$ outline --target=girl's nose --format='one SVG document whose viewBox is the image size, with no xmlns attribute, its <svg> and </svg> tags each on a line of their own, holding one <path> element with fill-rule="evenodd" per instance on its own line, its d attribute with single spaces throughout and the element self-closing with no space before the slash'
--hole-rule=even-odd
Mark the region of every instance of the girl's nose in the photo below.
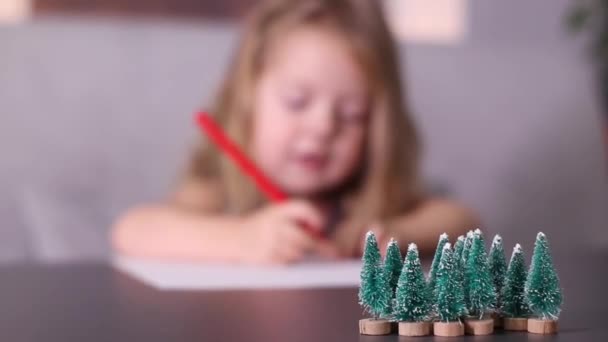
<svg viewBox="0 0 608 342">
<path fill-rule="evenodd" d="M 336 129 L 336 117 L 333 112 L 332 108 L 326 108 L 315 111 L 310 117 L 307 124 L 309 132 L 313 134 L 319 138 L 326 139 L 332 136 Z"/>
</svg>

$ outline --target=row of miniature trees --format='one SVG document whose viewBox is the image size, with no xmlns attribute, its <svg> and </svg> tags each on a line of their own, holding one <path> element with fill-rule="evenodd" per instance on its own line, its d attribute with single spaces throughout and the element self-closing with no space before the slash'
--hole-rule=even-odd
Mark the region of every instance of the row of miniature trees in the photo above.
<svg viewBox="0 0 608 342">
<path fill-rule="evenodd" d="M 446 234 L 441 234 L 427 280 L 424 276 L 416 244 L 410 244 L 403 261 L 396 241 L 391 240 L 387 247 L 386 256 L 383 261 L 375 237 L 371 232 L 367 234 L 361 274 L 360 303 L 374 318 L 360 320 L 360 332 L 364 334 L 387 334 L 391 332 L 390 320 L 399 322 L 399 333 L 408 336 L 430 335 L 432 322 L 434 334 L 442 336 L 458 336 L 467 333 L 480 335 L 492 333 L 495 325 L 500 326 L 504 316 L 504 328 L 510 330 L 524 330 L 541 333 L 555 332 L 562 299 L 558 278 L 553 265 L 546 236 L 542 233 L 537 234 L 530 272 L 526 271 L 523 250 L 518 243 L 514 248 L 510 261 L 507 265 L 501 237 L 495 236 L 488 256 L 480 229 L 458 238 L 453 248 Z"/>
</svg>

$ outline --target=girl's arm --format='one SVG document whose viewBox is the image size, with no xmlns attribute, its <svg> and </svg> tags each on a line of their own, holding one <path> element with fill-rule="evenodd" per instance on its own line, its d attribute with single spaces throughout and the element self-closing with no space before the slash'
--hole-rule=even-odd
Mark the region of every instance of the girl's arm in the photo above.
<svg viewBox="0 0 608 342">
<path fill-rule="evenodd" d="M 174 200 L 167 204 L 145 206 L 132 209 L 116 222 L 112 232 L 112 241 L 115 249 L 123 254 L 147 258 L 201 261 L 243 262 L 247 263 L 280 264 L 298 261 L 311 252 L 316 251 L 331 258 L 336 254 L 329 242 L 315 240 L 301 229 L 298 222 L 305 222 L 314 227 L 323 227 L 323 217 L 319 211 L 308 202 L 292 200 L 279 204 L 268 205 L 245 216 L 230 216 L 213 213 L 222 211 L 212 209 L 217 205 L 216 194 L 209 185 L 205 187 L 195 184 L 188 184 L 177 193 Z"/>
<path fill-rule="evenodd" d="M 239 218 L 203 215 L 167 204 L 143 206 L 131 209 L 117 221 L 112 231 L 112 243 L 115 249 L 122 254 L 147 258 L 190 260 L 196 260 L 239 261 L 241 249 L 238 245 Z"/>
<path fill-rule="evenodd" d="M 406 249 L 407 244 L 413 242 L 417 244 L 421 254 L 432 255 L 436 247 L 439 235 L 445 232 L 449 235 L 450 240 L 455 240 L 459 235 L 464 234 L 471 229 L 477 228 L 479 222 L 476 216 L 468 209 L 454 201 L 446 199 L 431 198 L 425 200 L 417 207 L 409 213 L 391 220 L 387 225 L 387 235 L 396 239 L 401 247 Z"/>
<path fill-rule="evenodd" d="M 116 222 L 112 230 L 111 240 L 115 250 L 122 254 L 148 258 L 235 261 L 239 259 L 240 248 L 237 244 L 238 231 L 240 222 L 237 218 L 218 215 L 201 214 L 202 209 L 212 209 L 216 191 L 213 184 L 203 184 L 193 181 L 185 181 L 178 189 L 169 203 L 143 206 L 130 209 Z"/>
</svg>

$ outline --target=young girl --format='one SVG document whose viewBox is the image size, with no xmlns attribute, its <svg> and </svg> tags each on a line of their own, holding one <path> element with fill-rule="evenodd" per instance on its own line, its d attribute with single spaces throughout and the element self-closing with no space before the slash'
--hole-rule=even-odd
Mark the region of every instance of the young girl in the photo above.
<svg viewBox="0 0 608 342">
<path fill-rule="evenodd" d="M 393 236 L 403 248 L 410 242 L 416 242 L 423 253 L 433 251 L 440 233 L 447 232 L 453 237 L 475 226 L 476 220 L 468 210 L 449 200 L 428 197 L 418 179 L 418 138 L 409 113 L 405 107 L 395 45 L 385 23 L 379 1 L 359 0 L 265 0 L 252 12 L 242 40 L 212 111 L 219 123 L 269 177 L 293 199 L 281 204 L 268 203 L 252 182 L 211 144 L 203 144 L 195 151 L 189 169 L 169 202 L 132 208 L 117 222 L 113 230 L 113 243 L 118 252 L 142 257 L 254 263 L 288 263 L 298 261 L 308 254 L 316 253 L 329 257 L 352 257 L 361 255 L 364 234 L 372 227 L 383 245 Z M 329 239 L 314 239 L 300 228 L 302 222 L 323 232 Z"/>
</svg>

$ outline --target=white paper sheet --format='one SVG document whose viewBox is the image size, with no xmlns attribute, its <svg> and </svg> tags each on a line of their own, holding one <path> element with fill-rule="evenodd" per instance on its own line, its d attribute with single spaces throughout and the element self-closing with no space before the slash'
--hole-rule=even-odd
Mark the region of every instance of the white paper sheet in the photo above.
<svg viewBox="0 0 608 342">
<path fill-rule="evenodd" d="M 125 257 L 115 257 L 113 261 L 114 267 L 157 289 L 166 290 L 228 289 L 254 289 L 303 288 L 355 287 L 359 285 L 361 262 L 356 260 L 335 262 L 321 261 L 310 261 L 288 266 L 264 267 L 258 267 L 239 265 L 227 265 L 163 262 L 144 260 Z"/>
</svg>

